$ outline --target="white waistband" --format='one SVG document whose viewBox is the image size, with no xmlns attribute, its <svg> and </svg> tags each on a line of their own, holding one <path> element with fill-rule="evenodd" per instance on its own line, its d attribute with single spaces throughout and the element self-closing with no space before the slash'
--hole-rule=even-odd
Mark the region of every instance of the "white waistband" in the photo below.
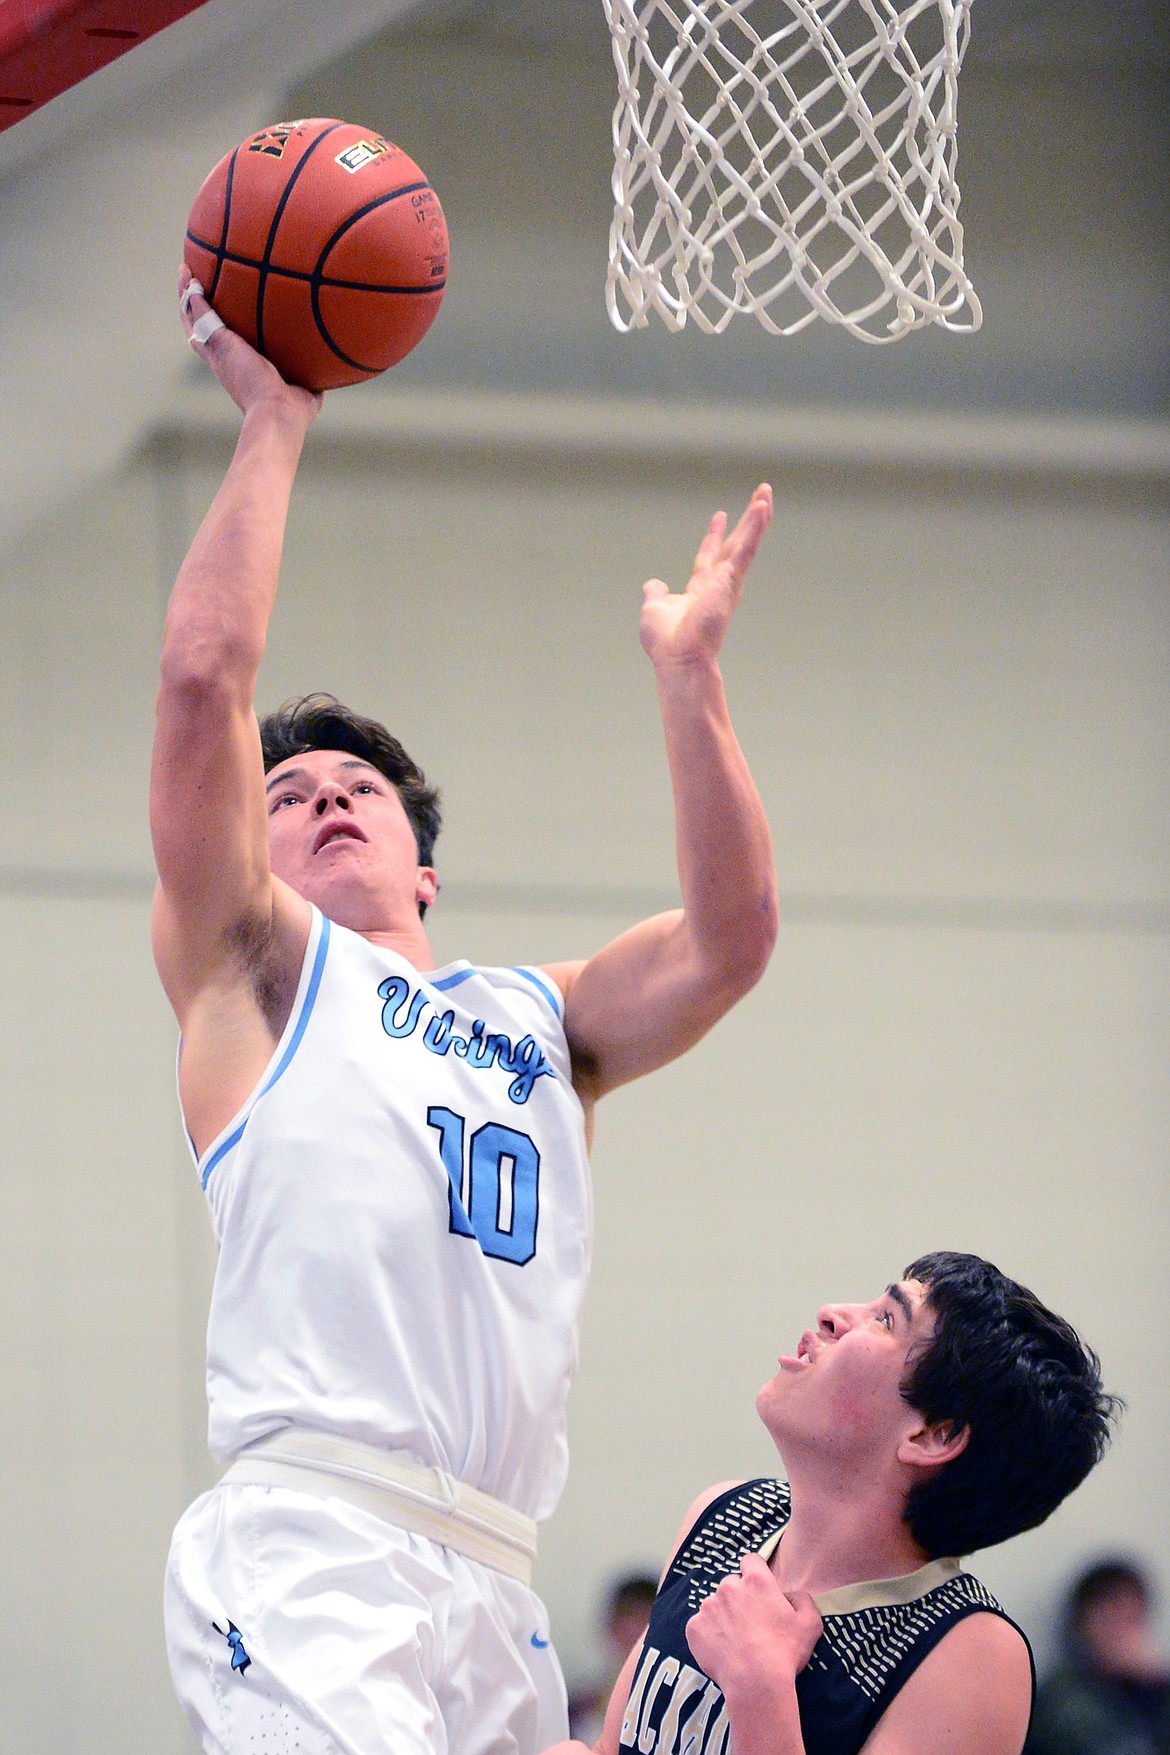
<svg viewBox="0 0 1170 1755">
<path fill-rule="evenodd" d="M 537 1542 L 537 1526 L 532 1519 L 483 1492 L 405 1456 L 308 1428 L 285 1428 L 252 1444 L 233 1461 L 222 1478 L 225 1483 L 288 1486 L 323 1497 L 335 1496 L 529 1585 Z"/>
</svg>

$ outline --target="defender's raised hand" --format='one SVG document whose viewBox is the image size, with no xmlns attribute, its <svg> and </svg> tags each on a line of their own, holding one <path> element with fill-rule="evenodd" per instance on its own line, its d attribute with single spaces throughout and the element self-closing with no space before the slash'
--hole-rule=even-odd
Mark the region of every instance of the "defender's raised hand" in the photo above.
<svg viewBox="0 0 1170 1755">
<path fill-rule="evenodd" d="M 741 596 L 744 580 L 772 516 L 772 490 L 766 482 L 757 488 L 734 530 L 728 533 L 726 514 L 717 511 L 697 552 L 691 577 L 683 593 L 672 593 L 664 581 L 654 578 L 644 585 L 640 633 L 643 647 L 655 664 L 686 663 L 717 657 L 729 622 Z"/>
</svg>

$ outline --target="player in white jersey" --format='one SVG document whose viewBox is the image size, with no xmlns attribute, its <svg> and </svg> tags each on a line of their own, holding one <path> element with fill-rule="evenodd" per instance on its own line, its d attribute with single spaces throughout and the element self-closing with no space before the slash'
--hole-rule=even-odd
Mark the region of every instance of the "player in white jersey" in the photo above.
<svg viewBox="0 0 1170 1755">
<path fill-rule="evenodd" d="M 641 923 L 587 960 L 534 969 L 435 968 L 421 915 L 434 899 L 435 794 L 388 732 L 327 698 L 308 698 L 258 732 L 252 697 L 275 592 L 287 506 L 305 433 L 321 400 L 289 385 L 237 335 L 202 325 L 193 341 L 244 413 L 236 454 L 176 581 L 165 632 L 150 801 L 159 881 L 154 922 L 155 957 L 181 1026 L 180 1100 L 221 1249 L 209 1328 L 210 1441 L 228 1474 L 180 1520 L 167 1572 L 167 1638 L 178 1692 L 207 1749 L 461 1755 L 526 1755 L 565 1735 L 564 1694 L 543 1610 L 527 1584 L 537 1521 L 551 1512 L 564 1479 L 564 1410 L 590 1247 L 589 1118 L 599 1096 L 688 1049 L 761 976 L 775 939 L 776 897 L 768 825 L 727 714 L 717 654 L 772 508 L 761 486 L 734 530 L 713 518 L 685 593 L 654 580 L 645 588 L 640 637 L 656 673 L 675 801 L 682 908 Z M 182 275 L 187 333 L 207 311 Z"/>
</svg>

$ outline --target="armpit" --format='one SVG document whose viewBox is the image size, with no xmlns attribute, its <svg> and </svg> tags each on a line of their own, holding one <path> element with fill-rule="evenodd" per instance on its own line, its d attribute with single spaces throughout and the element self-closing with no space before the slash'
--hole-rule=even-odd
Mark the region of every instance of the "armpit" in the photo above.
<svg viewBox="0 0 1170 1755">
<path fill-rule="evenodd" d="M 247 975 L 257 1004 L 270 1027 L 278 1034 L 287 1018 L 293 998 L 286 975 L 280 968 L 277 961 L 271 920 L 250 919 L 237 922 L 227 931 L 226 940 L 234 964 Z"/>
</svg>

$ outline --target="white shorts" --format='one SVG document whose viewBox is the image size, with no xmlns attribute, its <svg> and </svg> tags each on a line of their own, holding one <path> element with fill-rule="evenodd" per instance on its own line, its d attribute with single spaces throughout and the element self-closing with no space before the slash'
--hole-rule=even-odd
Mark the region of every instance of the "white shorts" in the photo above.
<svg viewBox="0 0 1170 1755">
<path fill-rule="evenodd" d="M 542 1604 L 528 1586 L 336 1498 L 324 1499 L 283 1487 L 221 1484 L 195 1502 L 177 1525 L 168 1559 L 164 1609 L 168 1651 L 175 1689 L 207 1755 L 483 1755 L 533 1755 L 567 1736 L 565 1690 Z"/>
</svg>

